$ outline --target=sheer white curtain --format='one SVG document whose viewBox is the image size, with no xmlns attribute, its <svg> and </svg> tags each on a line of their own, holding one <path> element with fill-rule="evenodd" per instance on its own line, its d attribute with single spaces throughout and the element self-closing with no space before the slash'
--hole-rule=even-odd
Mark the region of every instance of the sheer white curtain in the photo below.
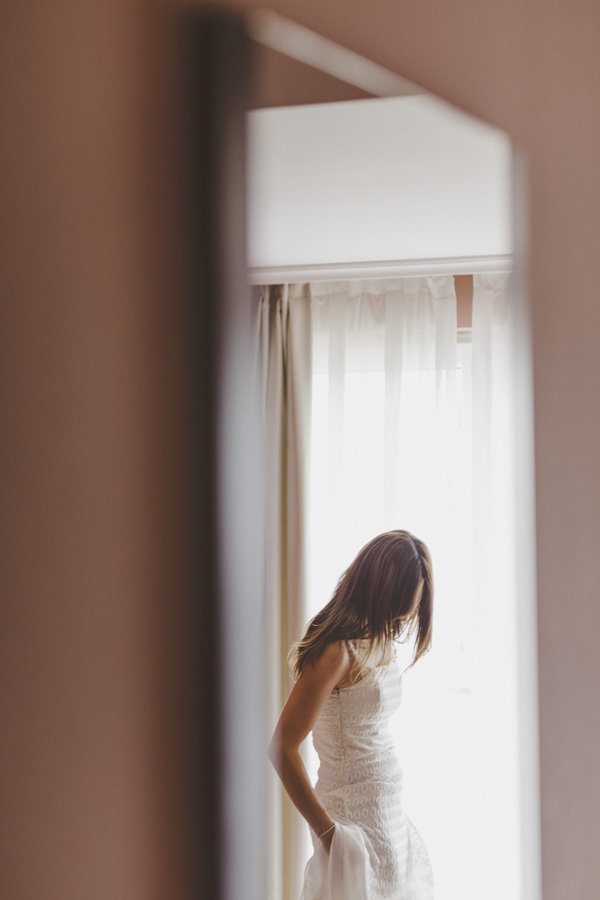
<svg viewBox="0 0 600 900">
<path fill-rule="evenodd" d="M 311 285 L 313 337 L 313 366 L 309 565 L 309 614 L 313 614 L 328 600 L 338 578 L 361 547 L 376 534 L 396 527 L 410 530 L 428 543 L 433 555 L 436 578 L 453 597 L 451 613 L 443 596 L 437 598 L 437 657 L 456 647 L 462 633 L 469 566 L 455 564 L 472 544 L 469 518 L 470 488 L 468 476 L 470 436 L 462 406 L 462 371 L 457 368 L 457 327 L 454 282 L 450 275 L 377 281 Z M 406 743 L 411 747 L 427 748 L 427 740 L 417 735 Z M 431 709 L 431 722 L 436 721 L 437 709 Z"/>
<path fill-rule="evenodd" d="M 309 544 L 309 582 L 307 619 L 327 602 L 339 576 L 363 544 L 380 531 L 404 527 L 426 541 L 432 553 L 436 588 L 433 651 L 405 676 L 405 700 L 394 727 L 405 776 L 404 804 L 429 846 L 437 882 L 437 900 L 519 900 L 519 868 L 515 606 L 513 562 L 509 280 L 504 276 L 475 276 L 472 343 L 457 343 L 456 300 L 451 276 L 311 285 L 313 361 Z"/>
<path fill-rule="evenodd" d="M 350 543 L 358 549 L 377 532 L 398 526 L 399 506 L 415 508 L 414 532 L 437 525 L 419 517 L 419 498 L 438 496 L 442 482 L 456 482 L 448 461 L 448 443 L 455 443 L 456 367 L 456 303 L 453 280 L 451 276 L 311 285 L 313 336 L 313 420 L 316 430 L 312 445 L 312 514 L 310 522 L 313 580 L 318 570 L 319 550 L 340 530 L 329 554 L 323 554 L 332 582 L 349 562 L 347 554 Z M 438 465 L 433 466 L 427 456 L 415 451 L 415 438 L 435 452 Z"/>
</svg>

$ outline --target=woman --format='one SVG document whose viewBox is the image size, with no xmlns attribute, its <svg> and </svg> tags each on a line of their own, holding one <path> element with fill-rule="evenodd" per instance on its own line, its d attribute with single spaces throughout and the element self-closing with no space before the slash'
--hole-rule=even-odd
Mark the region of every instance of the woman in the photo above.
<svg viewBox="0 0 600 900">
<path fill-rule="evenodd" d="M 311 621 L 303 638 L 292 650 L 295 685 L 283 710 L 268 752 L 290 798 L 311 827 L 315 852 L 306 868 L 302 900 L 432 900 L 433 881 L 430 863 L 422 839 L 400 806 L 402 775 L 387 722 L 400 703 L 401 675 L 395 657 L 395 640 L 416 635 L 413 665 L 430 647 L 433 593 L 431 560 L 425 544 L 404 530 L 381 534 L 365 546 L 341 578 L 330 602 Z M 311 730 L 320 761 L 318 781 L 313 790 L 300 756 L 299 747 Z"/>
</svg>

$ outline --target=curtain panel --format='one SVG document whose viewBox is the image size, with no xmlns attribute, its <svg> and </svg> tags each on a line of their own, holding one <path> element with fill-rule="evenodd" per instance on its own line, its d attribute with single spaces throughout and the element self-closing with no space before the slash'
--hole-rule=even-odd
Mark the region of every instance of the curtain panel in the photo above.
<svg viewBox="0 0 600 900">
<path fill-rule="evenodd" d="M 292 685 L 287 656 L 292 643 L 299 640 L 306 618 L 306 521 L 310 435 L 311 351 L 311 306 L 308 285 L 291 290 L 287 284 L 261 287 L 258 300 L 256 331 L 266 459 L 266 558 L 265 685 L 267 741 L 272 733 Z M 269 766 L 267 774 L 267 814 L 266 831 L 268 900 L 297 900 L 300 894 L 303 866 L 303 821 L 285 793 L 273 768 Z"/>
</svg>

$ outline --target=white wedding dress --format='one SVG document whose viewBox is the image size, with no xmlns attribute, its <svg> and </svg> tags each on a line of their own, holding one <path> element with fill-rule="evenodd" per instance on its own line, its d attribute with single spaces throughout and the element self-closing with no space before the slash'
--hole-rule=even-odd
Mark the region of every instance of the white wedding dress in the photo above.
<svg viewBox="0 0 600 900">
<path fill-rule="evenodd" d="M 401 675 L 397 661 L 393 658 L 390 663 L 375 668 L 373 680 L 363 680 L 344 688 L 334 689 L 313 728 L 313 743 L 321 761 L 315 792 L 336 823 L 330 853 L 326 852 L 320 840 L 313 834 L 314 852 L 306 867 L 301 900 L 432 900 L 434 893 L 432 870 L 423 840 L 401 806 L 402 774 L 389 727 L 389 718 L 400 704 L 402 689 Z"/>
</svg>

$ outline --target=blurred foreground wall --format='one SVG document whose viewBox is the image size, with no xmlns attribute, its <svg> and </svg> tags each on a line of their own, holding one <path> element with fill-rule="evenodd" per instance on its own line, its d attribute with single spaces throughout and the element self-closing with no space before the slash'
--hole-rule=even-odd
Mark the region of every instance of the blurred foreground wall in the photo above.
<svg viewBox="0 0 600 900">
<path fill-rule="evenodd" d="M 152 5 L 119 0 L 4 4 L 0 19 L 0 694 L 0 895 L 7 900 L 145 900 L 186 896 L 186 817 L 182 779 L 185 756 L 181 710 L 182 504 L 178 286 L 173 263 L 174 233 L 168 109 L 170 39 L 165 15 Z"/>
</svg>

